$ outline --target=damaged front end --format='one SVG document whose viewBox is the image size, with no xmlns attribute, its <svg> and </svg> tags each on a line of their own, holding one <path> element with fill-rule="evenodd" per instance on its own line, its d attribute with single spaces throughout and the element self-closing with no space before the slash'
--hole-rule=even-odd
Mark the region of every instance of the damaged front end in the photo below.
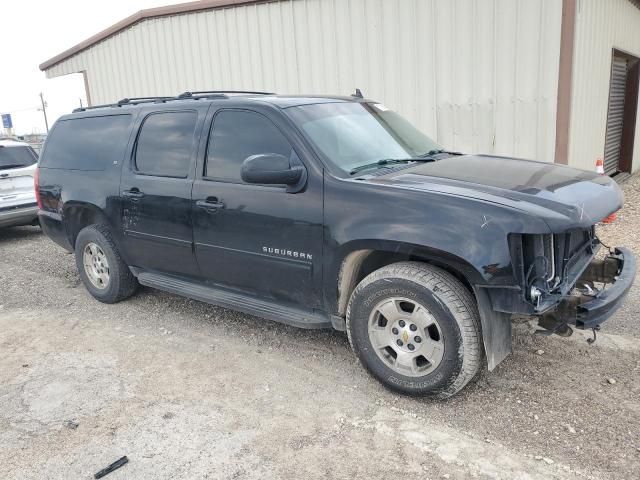
<svg viewBox="0 0 640 480">
<path fill-rule="evenodd" d="M 604 255 L 599 255 L 601 243 L 595 234 L 595 227 L 584 230 L 577 230 L 560 234 L 530 235 L 515 235 L 510 240 L 516 276 L 523 287 L 522 297 L 525 313 L 537 317 L 539 325 L 549 334 L 571 335 L 571 324 L 580 329 L 595 329 L 619 308 L 634 279 L 636 267 L 634 255 L 626 248 L 611 249 Z"/>
<path fill-rule="evenodd" d="M 635 257 L 628 249 L 619 247 L 612 250 L 603 258 L 594 258 L 588 265 L 577 281 L 574 288 L 568 297 L 562 299 L 556 308 L 545 312 L 539 316 L 539 325 L 552 333 L 558 333 L 562 334 L 570 331 L 568 324 L 573 324 L 579 329 L 599 329 L 599 325 L 610 317 L 621 305 L 635 278 L 636 264 Z"/>
<path fill-rule="evenodd" d="M 636 262 L 633 253 L 625 248 L 608 249 L 606 253 L 602 252 L 603 245 L 595 234 L 595 227 L 556 234 L 513 234 L 508 237 L 513 273 L 517 284 L 512 286 L 477 286 L 475 291 L 481 316 L 485 349 L 489 370 L 493 370 L 511 351 L 511 316 L 515 315 L 536 318 L 543 334 L 572 335 L 572 328 L 598 330 L 601 323 L 610 317 L 621 305 L 634 280 L 636 269 Z"/>
</svg>

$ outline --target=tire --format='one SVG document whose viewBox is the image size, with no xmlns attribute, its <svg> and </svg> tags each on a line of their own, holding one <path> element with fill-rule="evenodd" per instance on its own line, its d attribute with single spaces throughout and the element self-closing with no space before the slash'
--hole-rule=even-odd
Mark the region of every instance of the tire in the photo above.
<svg viewBox="0 0 640 480">
<path fill-rule="evenodd" d="M 447 398 L 457 393 L 475 377 L 483 363 L 483 351 L 479 313 L 474 297 L 462 283 L 446 271 L 428 264 L 416 262 L 401 262 L 384 267 L 368 275 L 355 289 L 348 304 L 346 323 L 348 337 L 352 348 L 365 368 L 388 389 L 408 395 Z"/>
<path fill-rule="evenodd" d="M 75 244 L 75 259 L 80 277 L 85 287 L 94 298 L 104 303 L 116 303 L 133 295 L 137 288 L 138 284 L 136 279 L 122 259 L 116 246 L 109 228 L 104 225 L 91 225 L 82 229 L 78 235 Z"/>
</svg>

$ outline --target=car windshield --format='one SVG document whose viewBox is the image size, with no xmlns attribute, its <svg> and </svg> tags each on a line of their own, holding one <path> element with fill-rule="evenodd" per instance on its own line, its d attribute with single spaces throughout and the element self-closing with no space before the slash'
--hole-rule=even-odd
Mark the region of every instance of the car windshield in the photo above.
<svg viewBox="0 0 640 480">
<path fill-rule="evenodd" d="M 373 168 L 387 164 L 392 160 L 409 160 L 428 155 L 432 152 L 441 150 L 436 143 L 395 112 L 378 103 L 333 102 L 291 107 L 286 109 L 287 114 L 301 127 L 304 133 L 326 160 L 345 172 L 358 171 L 358 167 L 369 165 Z"/>
<path fill-rule="evenodd" d="M 13 146 L 9 147 L 0 145 L 0 170 L 14 168 L 26 167 L 34 164 L 38 160 L 35 153 L 29 146 Z"/>
</svg>

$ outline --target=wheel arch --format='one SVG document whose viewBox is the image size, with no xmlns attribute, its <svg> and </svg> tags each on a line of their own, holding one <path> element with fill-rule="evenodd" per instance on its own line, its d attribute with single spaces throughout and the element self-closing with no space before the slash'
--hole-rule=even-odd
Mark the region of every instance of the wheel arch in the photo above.
<svg viewBox="0 0 640 480">
<path fill-rule="evenodd" d="M 80 231 L 87 226 L 94 224 L 105 224 L 111 226 L 108 216 L 96 205 L 86 202 L 66 202 L 64 206 L 63 213 L 65 229 L 68 240 L 72 248 L 75 248 L 76 239 Z"/>
<path fill-rule="evenodd" d="M 434 265 L 448 272 L 461 281 L 470 292 L 474 293 L 473 285 L 482 282 L 482 276 L 470 263 L 463 259 L 440 249 L 401 242 L 357 242 L 344 249 L 334 267 L 334 276 L 337 280 L 335 306 L 338 316 L 345 318 L 348 301 L 359 282 L 372 272 L 390 264 L 402 261 L 420 261 Z"/>
</svg>

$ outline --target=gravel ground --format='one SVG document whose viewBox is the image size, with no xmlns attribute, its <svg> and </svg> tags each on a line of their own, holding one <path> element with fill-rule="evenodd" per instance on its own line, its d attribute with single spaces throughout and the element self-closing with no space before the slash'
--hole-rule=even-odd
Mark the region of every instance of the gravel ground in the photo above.
<svg viewBox="0 0 640 480">
<path fill-rule="evenodd" d="M 640 468 L 640 345 L 637 339 L 640 290 L 633 289 L 624 307 L 605 325 L 596 345 L 589 346 L 580 332 L 569 338 L 533 336 L 529 324 L 519 324 L 514 333 L 514 352 L 493 373 L 483 372 L 477 381 L 451 400 L 443 402 L 403 397 L 386 391 L 360 368 L 343 334 L 330 331 L 304 331 L 145 288 L 130 300 L 116 305 L 102 305 L 91 298 L 79 282 L 72 257 L 44 238 L 35 227 L 0 230 L 0 478 L 39 479 L 87 478 L 124 454 L 131 461 L 107 479 L 284 478 L 379 478 L 393 475 L 408 478 L 637 479 Z M 624 184 L 628 202 L 615 225 L 599 228 L 604 242 L 627 246 L 640 253 L 639 176 Z"/>
<path fill-rule="evenodd" d="M 618 212 L 616 222 L 607 225 L 601 224 L 598 228 L 598 235 L 605 245 L 612 246 L 626 246 L 640 256 L 640 174 L 635 174 L 622 185 L 625 196 L 625 205 L 622 210 Z M 640 312 L 640 293 L 628 296 L 626 308 L 609 321 L 603 327 L 607 331 L 614 331 L 622 334 L 640 337 L 640 326 L 638 322 L 638 312 Z M 633 291 L 640 292 L 639 288 L 640 276 L 636 276 Z"/>
</svg>

